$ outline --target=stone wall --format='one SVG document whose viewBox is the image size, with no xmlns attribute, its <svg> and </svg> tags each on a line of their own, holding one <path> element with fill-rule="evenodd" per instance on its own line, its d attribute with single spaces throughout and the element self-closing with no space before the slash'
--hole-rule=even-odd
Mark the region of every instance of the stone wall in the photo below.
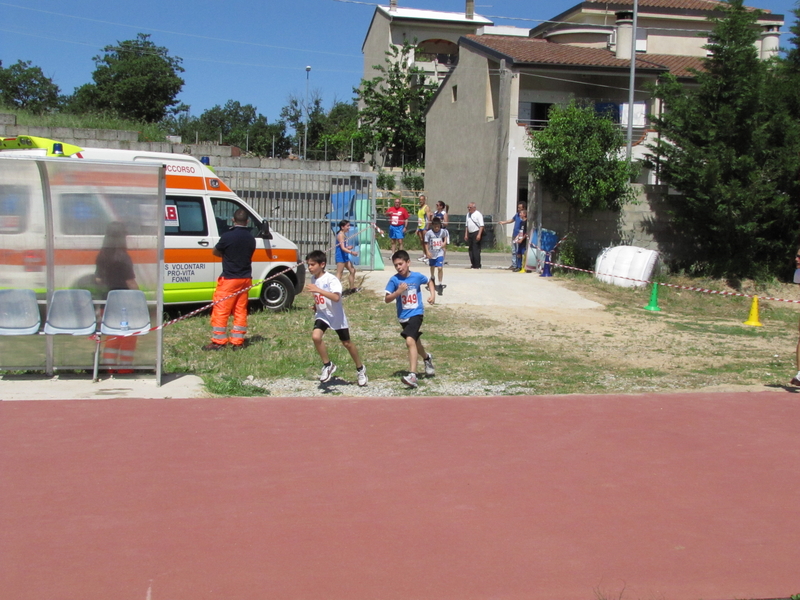
<svg viewBox="0 0 800 600">
<path fill-rule="evenodd" d="M 606 247 L 625 244 L 656 250 L 667 260 L 680 254 L 680 248 L 677 244 L 669 215 L 670 207 L 681 197 L 668 194 L 666 186 L 634 184 L 637 191 L 637 203 L 625 206 L 620 213 L 609 211 L 598 211 L 589 216 L 578 219 L 576 226 L 578 246 L 592 256 L 596 256 L 599 251 Z M 554 230 L 562 237 L 569 231 L 569 211 L 566 203 L 552 201 L 548 194 L 544 194 L 542 212 L 542 223 L 544 228 Z M 534 210 L 533 218 L 537 217 Z"/>
<path fill-rule="evenodd" d="M 18 135 L 28 135 L 52 139 L 82 147 L 102 148 L 147 151 L 186 154 L 199 158 L 208 156 L 211 167 L 288 169 L 323 171 L 371 172 L 372 168 L 365 163 L 346 161 L 310 161 L 242 156 L 242 151 L 239 147 L 213 144 L 189 144 L 166 142 L 139 142 L 137 131 L 74 128 L 22 126 L 16 124 L 16 117 L 12 114 L 0 114 L 0 137 L 12 137 Z"/>
</svg>

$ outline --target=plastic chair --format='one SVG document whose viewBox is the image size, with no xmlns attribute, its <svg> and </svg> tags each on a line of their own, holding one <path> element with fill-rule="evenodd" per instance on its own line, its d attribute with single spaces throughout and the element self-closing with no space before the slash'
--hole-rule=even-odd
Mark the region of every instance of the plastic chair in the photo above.
<svg viewBox="0 0 800 600">
<path fill-rule="evenodd" d="M 28 289 L 8 289 L 0 291 L 0 335 L 29 335 L 38 333 L 41 325 L 41 316 L 35 292 Z"/>
<path fill-rule="evenodd" d="M 141 290 L 112 290 L 108 294 L 100 328 L 101 335 L 116 336 L 144 335 L 150 331 L 150 314 L 145 295 Z M 100 346 L 100 337 L 99 335 L 95 356 L 93 378 L 97 381 L 99 368 Z M 133 351 L 129 350 L 131 356 Z"/>
<path fill-rule="evenodd" d="M 97 320 L 90 290 L 73 289 L 55 290 L 51 299 L 44 328 L 44 333 L 49 335 L 66 334 L 77 336 L 86 336 L 94 334 L 97 328 Z"/>
<path fill-rule="evenodd" d="M 150 328 L 150 314 L 145 295 L 141 290 L 113 290 L 108 293 L 106 304 L 101 323 L 101 334 L 108 335 L 121 335 L 130 334 L 141 335 L 147 333 Z M 127 319 L 127 328 L 123 329 L 122 323 Z"/>
</svg>

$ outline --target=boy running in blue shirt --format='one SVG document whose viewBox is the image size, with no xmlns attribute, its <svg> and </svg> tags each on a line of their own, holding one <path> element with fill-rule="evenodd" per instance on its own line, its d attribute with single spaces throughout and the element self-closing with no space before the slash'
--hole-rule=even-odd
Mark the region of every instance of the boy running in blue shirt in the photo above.
<svg viewBox="0 0 800 600">
<path fill-rule="evenodd" d="M 405 340 L 408 351 L 409 365 L 409 373 L 401 378 L 402 383 L 411 388 L 418 388 L 417 373 L 417 365 L 419 356 L 423 356 L 426 375 L 433 376 L 435 372 L 431 354 L 427 353 L 419 338 L 423 334 L 420 330 L 423 321 L 424 305 L 421 298 L 423 286 L 427 285 L 429 293 L 428 304 L 435 305 L 435 289 L 433 280 L 420 273 L 410 271 L 410 256 L 405 250 L 399 250 L 392 255 L 392 261 L 397 273 L 388 282 L 385 291 L 385 303 L 396 301 L 398 319 L 402 327 L 401 335 Z"/>
</svg>

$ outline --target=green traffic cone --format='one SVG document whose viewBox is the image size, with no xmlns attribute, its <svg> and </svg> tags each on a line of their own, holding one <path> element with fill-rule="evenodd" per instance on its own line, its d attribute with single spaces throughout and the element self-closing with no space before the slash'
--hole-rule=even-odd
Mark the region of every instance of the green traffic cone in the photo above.
<svg viewBox="0 0 800 600">
<path fill-rule="evenodd" d="M 644 310 L 653 311 L 661 311 L 661 309 L 658 305 L 658 284 L 654 282 L 653 286 L 650 301 L 648 305 L 644 307 Z"/>
</svg>

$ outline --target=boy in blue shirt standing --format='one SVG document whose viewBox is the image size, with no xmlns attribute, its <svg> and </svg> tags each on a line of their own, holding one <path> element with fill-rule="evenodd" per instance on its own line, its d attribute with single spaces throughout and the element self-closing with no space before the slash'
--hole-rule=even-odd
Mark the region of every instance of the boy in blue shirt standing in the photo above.
<svg viewBox="0 0 800 600">
<path fill-rule="evenodd" d="M 399 250 L 392 255 L 392 261 L 397 273 L 389 281 L 385 290 L 385 303 L 396 301 L 398 319 L 402 327 L 401 336 L 405 339 L 409 358 L 409 373 L 400 379 L 409 388 L 418 388 L 417 373 L 417 365 L 419 356 L 423 356 L 426 375 L 433 376 L 435 372 L 431 354 L 427 353 L 419 338 L 423 334 L 420 330 L 423 321 L 424 305 L 421 298 L 423 286 L 427 285 L 429 293 L 428 301 L 431 305 L 435 304 L 435 289 L 433 280 L 420 273 L 410 271 L 410 256 L 405 250 Z"/>
</svg>

